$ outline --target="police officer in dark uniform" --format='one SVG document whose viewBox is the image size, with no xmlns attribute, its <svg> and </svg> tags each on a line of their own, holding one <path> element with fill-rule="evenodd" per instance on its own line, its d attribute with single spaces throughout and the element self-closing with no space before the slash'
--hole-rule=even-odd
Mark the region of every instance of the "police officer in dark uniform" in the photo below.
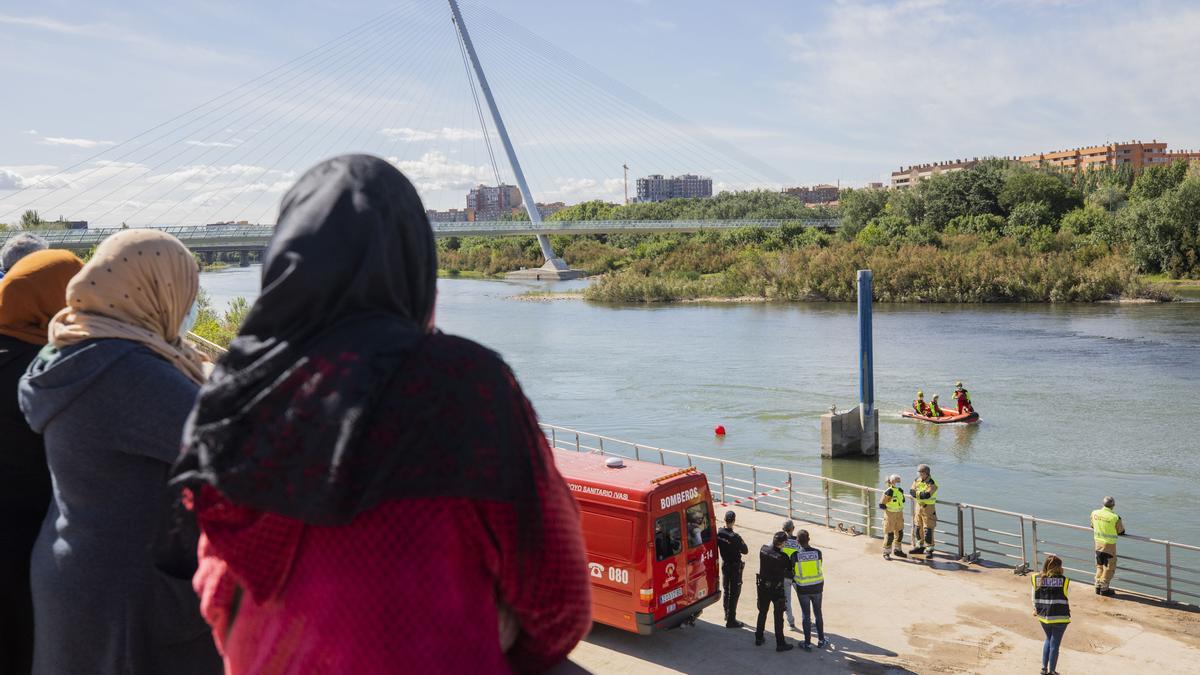
<svg viewBox="0 0 1200 675">
<path fill-rule="evenodd" d="M 727 628 L 742 628 L 745 624 L 736 619 L 736 609 L 741 590 L 744 565 L 741 555 L 748 554 L 748 548 L 742 537 L 733 531 L 736 515 L 732 510 L 726 512 L 724 518 L 725 526 L 717 530 L 717 544 L 722 562 L 722 581 L 723 603 Z"/>
<path fill-rule="evenodd" d="M 758 617 L 755 635 L 755 645 L 764 644 L 764 631 L 767 612 L 769 607 L 773 608 L 776 643 L 776 652 L 790 651 L 794 646 L 786 641 L 783 629 L 784 605 L 796 561 L 794 554 L 789 556 L 783 552 L 782 546 L 788 538 L 787 532 L 779 531 L 774 535 L 772 544 L 763 546 L 760 551 L 760 572 L 757 576 L 757 593 Z"/>
</svg>

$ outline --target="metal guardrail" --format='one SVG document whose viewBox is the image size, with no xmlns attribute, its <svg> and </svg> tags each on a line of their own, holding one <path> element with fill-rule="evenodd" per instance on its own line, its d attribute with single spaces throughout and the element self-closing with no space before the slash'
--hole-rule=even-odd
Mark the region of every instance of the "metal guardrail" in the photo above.
<svg viewBox="0 0 1200 675">
<path fill-rule="evenodd" d="M 789 225 L 799 225 L 830 230 L 837 229 L 840 223 L 838 218 L 826 219 L 800 219 L 792 220 L 770 219 L 690 220 L 645 220 L 635 221 L 613 220 L 571 221 L 546 221 L 536 224 L 524 221 L 434 222 L 432 226 L 437 237 L 460 236 L 530 235 L 541 234 L 577 235 L 619 233 L 637 234 L 678 232 L 682 233 L 706 230 L 724 230 L 746 228 L 759 228 L 774 229 Z"/>
<path fill-rule="evenodd" d="M 192 332 L 188 332 L 184 339 L 192 345 L 192 346 L 203 354 L 214 360 L 227 352 L 227 350 L 219 345 L 206 339 Z"/>
<path fill-rule="evenodd" d="M 883 512 L 877 508 L 883 489 L 797 471 L 756 465 L 656 447 L 549 424 L 539 425 L 553 448 L 615 456 L 679 467 L 694 466 L 706 473 L 714 500 L 724 504 L 744 504 L 753 509 L 879 538 L 883 532 Z M 985 561 L 1010 567 L 1020 574 L 1039 568 L 1048 552 L 1062 557 L 1068 578 L 1091 585 L 1094 569 L 1086 568 L 1095 561 L 1092 528 L 968 503 L 960 503 L 939 499 L 935 538 L 939 549 L 954 551 L 961 561 Z M 1176 603 L 1200 607 L 1200 547 L 1143 536 L 1127 535 L 1119 540 L 1117 564 L 1118 584 L 1115 589 Z M 910 499 L 905 530 L 914 531 L 915 500 Z"/>
<path fill-rule="evenodd" d="M 706 474 L 714 498 L 727 505 L 748 503 L 750 508 L 881 539 L 884 514 L 878 508 L 883 489 L 797 471 L 756 465 L 656 447 L 549 424 L 538 424 L 553 448 L 609 455 L 679 467 L 695 466 Z M 939 499 L 935 541 L 950 545 L 961 561 L 985 560 L 1014 568 L 1019 574 L 1038 569 L 1049 552 L 1062 558 L 1068 578 L 1090 585 L 1094 571 L 1085 568 L 1094 561 L 1092 528 L 978 505 Z M 1200 547 L 1139 535 L 1125 535 L 1118 546 L 1117 572 L 1121 579 L 1115 589 L 1185 605 L 1200 606 Z M 216 359 L 227 350 L 191 332 L 186 338 L 199 349 Z M 910 500 L 904 523 L 911 542 L 915 542 L 915 500 Z M 949 510 L 955 516 L 948 522 L 942 516 Z"/>
<path fill-rule="evenodd" d="M 788 220 L 772 219 L 689 220 L 651 220 L 633 221 L 611 220 L 577 221 L 546 221 L 536 225 L 527 221 L 433 222 L 434 237 L 468 236 L 526 236 L 542 234 L 585 235 L 623 232 L 633 234 L 676 232 L 694 232 L 702 230 L 727 230 L 747 227 L 774 228 L 790 225 L 836 229 L 840 222 L 837 218 Z M 261 247 L 267 244 L 274 231 L 274 225 L 223 225 L 219 226 L 166 226 L 153 228 L 169 233 L 190 246 L 234 246 Z M 52 247 L 82 249 L 96 245 L 121 228 L 96 228 L 92 229 L 54 229 L 33 231 L 49 242 Z M 0 246 L 9 238 L 22 230 L 0 231 Z"/>
</svg>

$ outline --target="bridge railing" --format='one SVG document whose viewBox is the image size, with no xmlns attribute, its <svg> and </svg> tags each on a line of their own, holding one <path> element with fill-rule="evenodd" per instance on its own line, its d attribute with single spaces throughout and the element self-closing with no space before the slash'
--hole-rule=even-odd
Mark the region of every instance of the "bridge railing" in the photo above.
<svg viewBox="0 0 1200 675">
<path fill-rule="evenodd" d="M 723 506 L 740 506 L 872 537 L 883 537 L 883 512 L 878 507 L 882 489 L 808 473 L 729 460 L 651 446 L 549 424 L 540 424 L 552 448 L 617 456 L 677 467 L 695 466 L 706 474 L 714 501 Z M 1062 557 L 1068 578 L 1091 584 L 1095 561 L 1091 528 L 983 506 L 938 499 L 938 524 L 934 531 L 938 549 L 957 554 L 958 559 L 1012 567 L 1018 574 L 1039 568 L 1048 552 Z M 1171 602 L 1200 607 L 1200 547 L 1130 534 L 1120 539 L 1117 563 L 1118 582 L 1113 588 Z M 913 542 L 915 500 L 911 500 L 905 517 L 907 538 Z"/>
<path fill-rule="evenodd" d="M 746 228 L 778 228 L 788 225 L 836 229 L 841 221 L 834 219 L 741 219 L 715 220 L 595 220 L 573 221 L 545 221 L 536 224 L 526 221 L 493 221 L 433 222 L 432 226 L 438 236 L 453 236 L 459 233 L 465 236 L 483 231 L 489 234 L 524 234 L 529 233 L 552 234 L 572 234 L 602 232 L 613 233 L 625 231 L 633 233 L 648 232 L 692 232 L 700 230 L 722 230 Z"/>
<path fill-rule="evenodd" d="M 431 224 L 436 237 L 465 236 L 505 236 L 543 234 L 645 233 L 656 232 L 693 232 L 701 230 L 725 230 L 751 227 L 778 228 L 788 225 L 836 229 L 839 223 L 838 219 L 731 219 L 727 220 L 638 220 L 547 221 L 537 224 L 526 221 L 495 221 L 435 222 Z M 151 228 L 172 234 L 186 244 L 203 242 L 213 246 L 229 241 L 264 246 L 274 232 L 274 225 L 234 225 L 186 226 L 164 226 Z M 97 245 L 107 237 L 124 228 L 93 228 L 89 229 L 51 229 L 34 231 L 40 236 L 46 239 L 52 247 L 79 248 Z M 20 230 L 0 231 L 0 245 Z"/>
</svg>

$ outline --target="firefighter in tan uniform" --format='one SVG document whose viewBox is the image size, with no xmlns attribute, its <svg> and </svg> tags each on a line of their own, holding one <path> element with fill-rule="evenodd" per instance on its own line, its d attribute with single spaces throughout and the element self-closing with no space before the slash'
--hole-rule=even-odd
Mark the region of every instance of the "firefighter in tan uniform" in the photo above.
<svg viewBox="0 0 1200 675">
<path fill-rule="evenodd" d="M 900 486 L 901 478 L 897 473 L 888 477 L 886 486 L 882 493 L 878 508 L 885 511 L 884 530 L 884 558 L 890 561 L 892 554 L 902 558 L 908 557 L 902 550 L 902 539 L 903 541 L 905 495 L 903 490 Z"/>
<path fill-rule="evenodd" d="M 936 503 L 936 495 L 939 487 L 931 477 L 929 465 L 921 464 L 918 468 L 918 477 L 911 486 L 909 493 L 917 502 L 915 521 L 915 547 L 908 552 L 912 554 L 924 554 L 931 558 L 934 554 L 934 547 L 933 534 L 937 524 Z"/>
<path fill-rule="evenodd" d="M 1101 508 L 1092 512 L 1091 519 L 1094 535 L 1096 558 L 1095 589 L 1097 594 L 1108 596 L 1115 595 L 1109 585 L 1114 576 L 1116 569 L 1117 538 L 1126 533 L 1122 520 L 1113 510 L 1115 499 L 1111 496 L 1106 496 L 1103 500 Z"/>
</svg>

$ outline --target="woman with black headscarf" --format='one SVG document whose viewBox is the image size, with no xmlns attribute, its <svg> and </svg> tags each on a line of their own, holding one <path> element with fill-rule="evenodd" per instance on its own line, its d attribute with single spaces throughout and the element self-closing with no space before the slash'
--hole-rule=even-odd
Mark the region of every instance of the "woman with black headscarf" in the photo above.
<svg viewBox="0 0 1200 675">
<path fill-rule="evenodd" d="M 590 598 L 578 511 L 513 374 L 496 354 L 474 343 L 433 331 L 437 259 L 431 230 L 414 187 L 391 164 L 370 156 L 344 156 L 324 162 L 307 172 L 284 198 L 276 231 L 264 258 L 262 294 L 200 396 L 185 434 L 185 455 L 176 471 L 202 530 L 196 586 L 230 673 L 541 671 L 561 662 L 590 626 Z"/>
</svg>

